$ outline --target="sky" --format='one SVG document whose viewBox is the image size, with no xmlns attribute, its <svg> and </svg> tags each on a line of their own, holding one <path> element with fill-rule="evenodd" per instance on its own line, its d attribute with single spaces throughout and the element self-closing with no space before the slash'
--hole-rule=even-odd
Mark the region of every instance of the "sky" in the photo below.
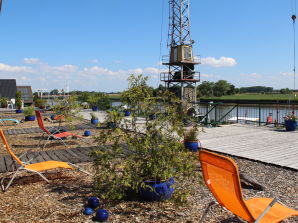
<svg viewBox="0 0 298 223">
<path fill-rule="evenodd" d="M 154 87 L 164 83 L 160 82 L 159 73 L 165 70 L 165 66 L 160 65 L 161 57 L 168 54 L 169 50 L 166 45 L 168 24 L 168 0 L 13 0 L 3 0 L 2 11 L 0 15 L 0 79 L 17 78 L 17 85 L 31 85 L 34 91 L 38 89 L 66 89 L 67 84 L 70 90 L 79 90 L 113 92 L 121 91 L 127 88 L 127 77 L 131 74 L 142 74 L 149 77 L 149 84 Z M 226 80 L 237 87 L 243 87 L 260 85 L 276 88 L 293 88 L 294 84 L 293 65 L 294 67 L 293 46 L 294 37 L 291 16 L 295 11 L 294 0 L 190 0 L 191 37 L 196 42 L 193 46 L 194 55 L 200 55 L 202 63 L 195 68 L 201 73 L 201 81 L 211 81 Z M 296 87 L 298 82 L 296 77 Z"/>
</svg>

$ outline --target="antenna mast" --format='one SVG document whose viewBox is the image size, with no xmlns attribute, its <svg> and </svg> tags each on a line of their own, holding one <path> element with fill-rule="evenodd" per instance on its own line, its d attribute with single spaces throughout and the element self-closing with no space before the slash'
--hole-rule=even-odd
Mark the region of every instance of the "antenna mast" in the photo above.
<svg viewBox="0 0 298 223">
<path fill-rule="evenodd" d="M 164 81 L 166 86 L 169 90 L 174 91 L 178 97 L 180 97 L 182 101 L 186 102 L 195 103 L 196 101 L 196 83 L 200 81 L 200 73 L 195 71 L 195 65 L 200 64 L 200 57 L 194 57 L 193 54 L 192 46 L 195 42 L 191 39 L 190 28 L 190 21 L 189 0 L 169 0 L 169 19 L 168 40 L 168 44 L 167 44 L 170 49 L 168 56 L 163 56 L 162 61 L 164 65 L 168 66 L 168 71 L 161 73 L 161 81 Z"/>
</svg>

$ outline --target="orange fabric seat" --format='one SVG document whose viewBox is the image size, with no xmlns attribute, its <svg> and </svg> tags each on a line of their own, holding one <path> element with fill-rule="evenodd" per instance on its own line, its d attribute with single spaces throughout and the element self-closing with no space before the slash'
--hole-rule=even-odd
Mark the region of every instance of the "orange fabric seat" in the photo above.
<svg viewBox="0 0 298 223">
<path fill-rule="evenodd" d="M 59 161 L 55 161 L 51 160 L 52 161 L 47 161 L 36 163 L 25 165 L 24 168 L 29 170 L 38 171 L 44 171 L 58 168 L 73 169 L 68 163 Z"/>
<path fill-rule="evenodd" d="M 44 144 L 43 148 L 45 148 L 46 145 L 50 139 L 55 139 L 60 140 L 60 142 L 64 144 L 66 146 L 64 139 L 70 136 L 73 136 L 78 138 L 83 139 L 83 137 L 79 135 L 70 132 L 64 131 L 66 132 L 59 132 L 59 130 L 53 129 L 53 131 L 51 132 L 46 128 L 45 128 L 42 117 L 41 112 L 36 110 L 35 112 L 37 119 L 38 124 L 41 130 L 43 130 L 44 134 L 47 134 L 48 136 L 46 141 Z M 60 116 L 62 117 L 61 114 Z"/>
<path fill-rule="evenodd" d="M 253 198 L 245 201 L 243 197 L 238 168 L 235 162 L 231 159 L 225 156 L 224 156 L 204 150 L 200 150 L 199 157 L 202 166 L 202 170 L 205 183 L 220 205 L 226 208 L 239 217 L 249 222 L 268 223 L 276 223 L 292 216 L 298 216 L 298 211 L 287 207 L 279 203 L 274 203 L 272 198 Z M 202 222 L 208 210 L 211 205 L 209 205 L 200 222 Z"/>
</svg>

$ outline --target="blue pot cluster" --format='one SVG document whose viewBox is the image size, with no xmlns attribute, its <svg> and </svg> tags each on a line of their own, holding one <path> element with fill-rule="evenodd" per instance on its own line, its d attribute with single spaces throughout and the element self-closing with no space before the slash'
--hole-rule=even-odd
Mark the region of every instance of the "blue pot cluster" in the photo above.
<svg viewBox="0 0 298 223">
<path fill-rule="evenodd" d="M 171 198 L 173 193 L 174 189 L 172 186 L 174 183 L 174 177 L 171 177 L 170 179 L 164 182 L 152 181 L 146 181 L 144 182 L 146 186 L 146 187 L 140 189 L 140 196 L 144 199 L 148 201 L 156 201 L 167 200 Z"/>
<path fill-rule="evenodd" d="M 295 131 L 297 127 L 297 121 L 287 120 L 285 120 L 285 125 L 286 131 Z"/>
<path fill-rule="evenodd" d="M 16 113 L 23 113 L 23 110 L 21 109 L 16 109 Z"/>
<path fill-rule="evenodd" d="M 89 197 L 88 200 L 87 205 L 84 210 L 83 213 L 86 215 L 92 215 L 97 208 L 99 207 L 100 203 L 97 197 Z M 108 220 L 109 214 L 107 210 L 99 208 L 96 212 L 94 219 L 95 221 L 104 222 Z"/>
</svg>

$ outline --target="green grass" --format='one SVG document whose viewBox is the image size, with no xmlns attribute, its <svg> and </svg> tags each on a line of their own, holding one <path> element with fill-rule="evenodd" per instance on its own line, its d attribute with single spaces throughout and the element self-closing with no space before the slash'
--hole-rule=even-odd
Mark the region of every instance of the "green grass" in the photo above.
<svg viewBox="0 0 298 223">
<path fill-rule="evenodd" d="M 294 99 L 294 94 L 267 94 L 249 93 L 251 94 L 246 93 L 248 94 L 239 94 L 226 96 L 218 97 L 201 97 L 201 99 L 220 100 L 272 100 L 276 101 L 285 100 L 289 100 L 293 101 Z M 297 93 L 295 101 L 298 101 L 298 93 Z"/>
<path fill-rule="evenodd" d="M 110 100 L 116 101 L 120 101 L 120 98 L 121 94 L 109 94 L 108 96 Z"/>
</svg>

